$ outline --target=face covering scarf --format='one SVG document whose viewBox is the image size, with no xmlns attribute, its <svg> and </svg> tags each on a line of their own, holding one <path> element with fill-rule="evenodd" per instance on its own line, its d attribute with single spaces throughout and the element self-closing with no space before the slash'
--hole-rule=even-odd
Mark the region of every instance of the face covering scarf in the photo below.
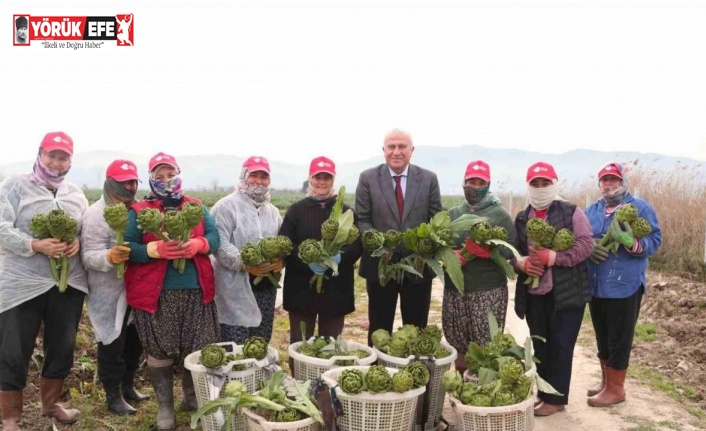
<svg viewBox="0 0 706 431">
<path fill-rule="evenodd" d="M 61 172 L 45 167 L 41 160 L 42 156 L 44 153 L 40 150 L 35 161 L 31 178 L 32 182 L 39 185 L 46 186 L 53 189 L 56 189 L 60 186 L 69 170 Z"/>
<path fill-rule="evenodd" d="M 248 184 L 247 179 L 250 173 L 246 168 L 243 168 L 239 177 L 239 181 L 236 185 L 235 189 L 240 192 L 251 198 L 255 207 L 259 207 L 270 201 L 269 187 L 256 184 Z"/>
</svg>

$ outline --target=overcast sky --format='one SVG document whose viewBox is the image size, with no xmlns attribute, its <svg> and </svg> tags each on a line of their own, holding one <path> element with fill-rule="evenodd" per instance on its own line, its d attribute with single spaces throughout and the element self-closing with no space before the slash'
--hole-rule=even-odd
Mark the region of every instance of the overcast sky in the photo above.
<svg viewBox="0 0 706 431">
<path fill-rule="evenodd" d="M 109 148 L 148 156 L 160 150 L 178 155 L 203 154 L 263 155 L 278 162 L 305 163 L 321 153 L 343 163 L 381 155 L 382 136 L 394 126 L 411 131 L 415 145 L 457 146 L 466 144 L 559 153 L 578 148 L 651 152 L 706 159 L 706 1 L 657 1 L 541 1 L 377 1 L 151 1 L 127 2 L 5 0 L 0 3 L 0 88 L 2 111 L 0 123 L 1 163 L 33 159 L 43 134 L 60 129 L 74 137 L 76 153 Z M 134 13 L 135 48 L 118 48 L 110 41 L 101 49 L 46 49 L 36 40 L 28 47 L 12 47 L 12 14 L 55 16 L 104 16 Z"/>
</svg>

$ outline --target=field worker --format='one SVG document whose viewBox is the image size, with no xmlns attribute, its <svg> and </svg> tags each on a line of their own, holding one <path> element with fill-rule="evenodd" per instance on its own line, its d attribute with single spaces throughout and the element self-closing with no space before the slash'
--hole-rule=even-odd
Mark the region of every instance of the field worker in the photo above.
<svg viewBox="0 0 706 431">
<path fill-rule="evenodd" d="M 251 156 L 243 163 L 235 190 L 230 194 L 220 199 L 212 208 L 212 213 L 221 238 L 220 246 L 216 254 L 216 277 L 217 283 L 216 300 L 221 327 L 221 340 L 234 342 L 241 345 L 250 337 L 257 336 L 264 338 L 268 343 L 272 335 L 275 305 L 278 285 L 274 285 L 267 277 L 263 277 L 256 286 L 254 282 L 255 278 L 264 276 L 269 272 L 280 272 L 283 267 L 283 261 L 280 257 L 274 262 L 251 267 L 244 265 L 239 251 L 246 243 L 256 243 L 263 237 L 276 236 L 282 222 L 280 212 L 270 201 L 270 165 L 266 158 L 259 156 Z"/>
<path fill-rule="evenodd" d="M 404 131 L 396 129 L 391 131 L 385 136 L 382 148 L 385 159 L 385 163 L 361 172 L 356 190 L 356 200 L 355 209 L 361 233 L 373 228 L 381 232 L 393 229 L 401 232 L 427 222 L 442 209 L 438 179 L 435 173 L 410 163 L 414 148 L 411 135 Z M 359 275 L 366 279 L 366 286 L 369 299 L 368 316 L 369 320 L 368 343 L 372 346 L 370 336 L 376 329 L 384 329 L 391 333 L 393 329 L 398 296 L 400 297 L 400 305 L 403 324 L 412 324 L 422 328 L 427 326 L 431 295 L 431 286 L 434 275 L 433 271 L 426 269 L 423 278 L 405 278 L 401 284 L 391 280 L 384 287 L 379 284 L 378 269 L 379 258 L 371 256 L 370 252 L 364 251 L 361 260 Z M 404 256 L 404 252 L 396 252 L 390 261 L 394 263 Z"/>
<path fill-rule="evenodd" d="M 58 402 L 62 393 L 65 378 L 69 375 L 73 364 L 76 336 L 88 285 L 85 271 L 79 255 L 80 243 L 78 236 L 69 243 L 52 238 L 36 239 L 29 228 L 30 220 L 36 215 L 60 209 L 77 221 L 79 233 L 83 216 L 88 207 L 87 199 L 79 187 L 65 180 L 72 163 L 73 143 L 71 137 L 61 131 L 46 134 L 41 142 L 32 173 L 17 175 L 6 179 L 0 186 L 0 407 L 2 411 L 3 431 L 20 429 L 18 423 L 22 415 L 23 393 L 27 379 L 28 368 L 39 329 L 43 326 L 43 347 L 44 357 L 40 381 L 41 413 L 62 423 L 74 423 L 78 418 L 80 411 L 63 407 Z M 68 288 L 61 293 L 50 267 L 49 258 L 61 258 L 64 253 L 69 259 Z"/>
<path fill-rule="evenodd" d="M 279 233 L 290 238 L 293 244 L 293 252 L 286 258 L 287 262 L 283 291 L 283 308 L 289 312 L 290 336 L 290 344 L 302 340 L 300 323 L 305 322 L 307 339 L 313 335 L 318 322 L 318 335 L 337 338 L 343 330 L 345 315 L 355 311 L 354 294 L 354 267 L 363 252 L 360 238 L 351 244 L 344 245 L 341 252 L 332 259 L 338 263 L 338 276 L 333 276 L 332 270 L 324 265 L 315 263 L 306 265 L 298 258 L 298 246 L 306 239 L 322 240 L 321 226 L 329 218 L 334 204 L 345 197 L 335 195 L 334 183 L 336 174 L 335 163 L 329 158 L 321 156 L 311 160 L 309 171 L 309 184 L 306 197 L 290 206 L 286 213 Z M 309 282 L 314 274 L 325 274 L 320 294 Z M 293 361 L 290 357 L 290 368 L 294 377 Z M 351 208 L 343 203 L 342 212 Z"/>
<path fill-rule="evenodd" d="M 462 264 L 464 279 L 464 295 L 459 294 L 446 274 L 442 311 L 442 319 L 443 333 L 447 340 L 459 352 L 454 366 L 462 375 L 466 368 L 465 355 L 471 340 L 481 346 L 490 341 L 490 331 L 487 312 L 492 311 L 500 326 L 504 328 L 508 299 L 507 276 L 503 269 L 490 259 L 490 248 L 478 244 L 467 237 L 457 239 L 457 245 L 462 246 L 473 259 L 469 261 L 459 252 L 457 255 Z M 489 225 L 503 227 L 508 235 L 507 241 L 513 245 L 516 241 L 516 233 L 511 217 L 503 207 L 501 201 L 490 192 L 490 167 L 483 159 L 469 162 L 464 174 L 463 189 L 466 202 L 450 209 L 449 214 L 454 221 L 466 213 L 488 218 Z M 507 260 L 513 256 L 510 250 L 500 246 L 500 252 Z"/>
<path fill-rule="evenodd" d="M 219 336 L 217 312 L 213 299 L 215 289 L 214 274 L 209 255 L 218 248 L 220 242 L 218 232 L 210 214 L 197 198 L 183 194 L 181 169 L 173 156 L 160 152 L 151 158 L 148 165 L 150 193 L 143 201 L 134 204 L 128 213 L 128 223 L 124 240 L 130 244 L 130 258 L 125 277 L 126 292 L 128 305 L 132 307 L 140 340 L 147 354 L 147 364 L 159 407 L 155 425 L 158 430 L 172 430 L 175 426 L 175 414 L 173 400 L 173 365 L 182 366 L 185 356 L 211 343 L 217 342 Z M 153 233 L 143 231 L 137 222 L 137 215 L 143 209 L 152 208 L 164 213 L 171 210 L 179 210 L 188 202 L 194 202 L 202 206 L 203 218 L 192 231 L 189 239 L 182 242 L 176 239 L 161 240 Z M 198 408 L 191 372 L 184 369 L 182 375 L 183 400 L 180 407 L 185 411 L 194 411 Z M 186 259 L 183 274 L 176 267 L 174 260 Z"/>
<path fill-rule="evenodd" d="M 539 361 L 537 368 L 538 374 L 562 395 L 555 395 L 539 391 L 534 413 L 537 416 L 549 416 L 564 410 L 568 401 L 574 348 L 581 325 L 586 304 L 591 299 L 585 260 L 589 257 L 593 246 L 592 236 L 588 219 L 581 209 L 566 201 L 558 195 L 558 177 L 553 166 L 543 161 L 529 166 L 526 177 L 529 206 L 517 215 L 515 223 L 518 239 L 518 250 L 524 258 L 514 261 L 519 271 L 515 293 L 515 311 L 519 318 L 526 318 L 531 336 L 542 336 L 546 341 L 532 338 L 535 355 Z M 548 248 L 541 248 L 529 242 L 526 230 L 528 221 L 534 218 L 544 219 L 556 232 L 565 227 L 574 234 L 574 243 L 568 250 L 555 252 Z M 524 284 L 528 276 L 540 276 L 539 287 Z"/>
<path fill-rule="evenodd" d="M 606 407 L 625 401 L 624 383 L 629 362 L 635 329 L 639 314 L 642 296 L 647 292 L 646 272 L 649 257 L 656 253 L 661 244 L 662 236 L 655 211 L 645 200 L 633 197 L 628 191 L 629 183 L 623 164 L 611 162 L 602 167 L 598 174 L 598 183 L 602 196 L 585 210 L 590 222 L 595 243 L 588 267 L 593 298 L 589 306 L 597 343 L 598 355 L 602 372 L 602 383 L 588 391 L 588 404 L 595 407 Z M 650 233 L 640 238 L 636 237 L 629 223 L 618 224 L 613 222 L 617 212 L 627 205 L 633 205 L 637 210 L 637 216 L 649 223 Z M 607 232 L 618 245 L 617 254 L 609 253 L 607 248 L 598 244 Z M 615 228 L 610 230 L 612 223 Z"/>
<path fill-rule="evenodd" d="M 118 278 L 118 265 L 128 262 L 130 250 L 128 245 L 120 246 L 115 244 L 115 233 L 105 221 L 104 212 L 107 205 L 123 203 L 128 210 L 136 202 L 136 194 L 139 180 L 136 165 L 130 160 L 115 160 L 108 166 L 101 198 L 89 207 L 85 215 L 81 238 L 82 244 L 81 254 L 88 276 L 90 293 L 87 299 L 89 316 L 98 342 L 97 354 L 98 376 L 106 392 L 106 403 L 109 410 L 118 415 L 133 414 L 138 411 L 124 400 L 139 402 L 146 400 L 150 396 L 141 394 L 135 389 L 133 380 L 139 366 L 142 349 L 135 326 L 130 321 L 130 309 L 127 304 L 123 277 Z"/>
</svg>

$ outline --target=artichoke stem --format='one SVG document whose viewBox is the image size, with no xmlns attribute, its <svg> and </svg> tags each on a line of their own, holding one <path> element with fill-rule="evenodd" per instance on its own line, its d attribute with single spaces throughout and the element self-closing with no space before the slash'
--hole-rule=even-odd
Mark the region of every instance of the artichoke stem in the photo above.
<svg viewBox="0 0 706 431">
<path fill-rule="evenodd" d="M 279 287 L 279 283 L 277 279 L 273 276 L 272 272 L 268 272 L 266 275 L 267 277 L 273 285 L 273 286 L 278 287 Z"/>
<path fill-rule="evenodd" d="M 59 283 L 59 292 L 64 293 L 68 286 L 69 265 L 68 256 L 64 253 L 62 253 L 61 264 L 61 273 Z"/>
<path fill-rule="evenodd" d="M 59 282 L 60 278 L 59 273 L 57 268 L 59 263 L 57 259 L 52 257 L 50 259 L 50 267 L 52 275 L 52 276 L 57 283 Z"/>
</svg>

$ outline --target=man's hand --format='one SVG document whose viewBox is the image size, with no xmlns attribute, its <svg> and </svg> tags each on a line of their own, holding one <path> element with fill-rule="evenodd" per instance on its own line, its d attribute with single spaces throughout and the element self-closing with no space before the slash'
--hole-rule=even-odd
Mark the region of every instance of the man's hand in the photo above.
<svg viewBox="0 0 706 431">
<path fill-rule="evenodd" d="M 130 248 L 126 246 L 121 246 L 117 245 L 112 248 L 108 250 L 107 259 L 111 264 L 116 265 L 126 262 L 129 258 Z"/>
<path fill-rule="evenodd" d="M 485 247 L 482 245 L 477 243 L 471 239 L 467 238 L 464 244 L 466 249 L 470 254 L 475 256 L 479 258 L 488 259 L 491 253 L 489 247 Z"/>
</svg>

